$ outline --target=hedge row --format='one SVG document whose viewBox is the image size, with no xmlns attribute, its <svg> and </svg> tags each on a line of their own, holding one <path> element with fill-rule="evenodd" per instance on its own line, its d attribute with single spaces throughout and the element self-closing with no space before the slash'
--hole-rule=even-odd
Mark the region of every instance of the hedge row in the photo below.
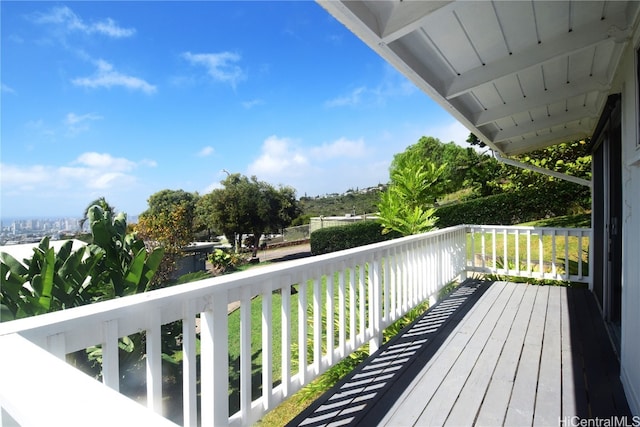
<svg viewBox="0 0 640 427">
<path fill-rule="evenodd" d="M 588 188 L 576 185 L 557 185 L 542 192 L 538 189 L 527 190 L 511 193 L 505 193 L 438 208 L 435 215 L 439 218 L 436 224 L 438 229 L 461 224 L 513 225 L 525 222 L 571 214 L 578 210 L 590 208 L 590 193 Z"/>
<path fill-rule="evenodd" d="M 400 233 L 392 232 L 382 235 L 382 228 L 379 222 L 375 221 L 363 221 L 342 226 L 330 227 L 317 230 L 311 234 L 310 238 L 311 254 L 318 255 L 343 250 L 401 237 Z"/>
</svg>

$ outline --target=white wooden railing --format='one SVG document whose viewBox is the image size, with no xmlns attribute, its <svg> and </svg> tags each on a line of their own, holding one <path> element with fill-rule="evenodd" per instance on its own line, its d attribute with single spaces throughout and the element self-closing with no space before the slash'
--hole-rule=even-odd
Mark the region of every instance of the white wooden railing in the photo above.
<svg viewBox="0 0 640 427">
<path fill-rule="evenodd" d="M 591 283 L 593 263 L 588 263 L 591 250 L 591 229 L 581 228 L 558 228 L 474 225 L 468 227 L 468 264 L 467 271 L 473 272 L 552 280 Z"/>
<path fill-rule="evenodd" d="M 85 425 L 89 413 L 93 424 L 128 425 L 134 420 L 149 417 L 147 424 L 158 425 L 169 422 L 156 414 L 164 414 L 162 388 L 161 325 L 182 320 L 182 377 L 183 425 L 250 425 L 282 401 L 360 347 L 367 344 L 373 351 L 380 346 L 384 329 L 424 300 L 434 300 L 441 289 L 457 278 L 464 279 L 467 272 L 504 273 L 537 277 L 532 246 L 527 244 L 525 268 L 520 268 L 520 247 L 511 255 L 508 238 L 531 240 L 553 238 L 552 251 L 548 254 L 546 242 L 539 247 L 538 265 L 551 265 L 551 273 L 539 273 L 543 278 L 563 277 L 563 271 L 556 263 L 558 252 L 569 253 L 568 245 L 561 246 L 558 239 L 579 238 L 578 253 L 589 246 L 589 231 L 504 227 L 458 226 L 424 234 L 320 256 L 287 262 L 96 304 L 0 324 L 0 405 L 3 409 L 5 425 L 10 416 L 21 425 L 47 425 L 54 420 L 67 425 Z M 146 370 L 146 405 L 151 411 L 119 394 L 120 381 L 118 339 L 137 333 L 144 333 Z M 229 304 L 238 303 L 240 312 L 239 343 L 240 351 L 239 410 L 231 414 L 229 408 Z M 96 345 L 102 346 L 102 384 L 59 360 L 69 354 Z M 252 299 L 261 296 L 261 395 L 252 397 Z M 280 353 L 274 354 L 272 336 L 281 336 Z M 568 279 L 587 279 L 592 275 L 564 273 Z M 501 254 L 498 235 L 506 236 L 507 244 Z M 273 324 L 273 309 L 280 310 L 281 322 Z M 500 257 L 509 261 L 500 269 Z M 79 402 L 84 402 L 84 410 L 78 410 Z M 195 367 L 199 356 L 200 372 Z M 493 238 L 487 246 L 487 234 Z"/>
</svg>

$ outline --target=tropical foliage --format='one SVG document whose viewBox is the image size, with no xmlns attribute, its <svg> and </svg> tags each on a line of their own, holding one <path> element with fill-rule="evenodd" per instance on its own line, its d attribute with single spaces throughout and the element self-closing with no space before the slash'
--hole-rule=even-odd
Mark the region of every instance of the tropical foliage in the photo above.
<svg viewBox="0 0 640 427">
<path fill-rule="evenodd" d="M 431 230 L 434 226 L 437 218 L 434 216 L 435 210 L 432 206 L 438 198 L 445 193 L 445 185 L 444 174 L 448 164 L 438 166 L 434 163 L 422 159 L 419 147 L 413 146 L 395 157 L 390 170 L 390 183 L 386 191 L 382 194 L 378 205 L 380 221 L 384 229 L 383 234 L 393 230 L 405 235 L 417 234 Z"/>
<path fill-rule="evenodd" d="M 114 218 L 110 210 L 104 210 L 100 205 L 93 205 L 88 210 L 88 218 L 91 226 L 93 242 L 73 251 L 73 241 L 65 242 L 57 252 L 51 247 L 49 238 L 45 237 L 34 250 L 33 256 L 20 262 L 7 253 L 0 253 L 0 272 L 2 279 L 2 286 L 0 290 L 0 303 L 2 310 L 2 320 L 8 320 L 36 315 L 99 301 L 133 294 L 147 290 L 160 261 L 163 252 L 160 248 L 147 253 L 144 243 L 133 234 L 127 233 L 126 214 L 120 213 Z"/>
</svg>

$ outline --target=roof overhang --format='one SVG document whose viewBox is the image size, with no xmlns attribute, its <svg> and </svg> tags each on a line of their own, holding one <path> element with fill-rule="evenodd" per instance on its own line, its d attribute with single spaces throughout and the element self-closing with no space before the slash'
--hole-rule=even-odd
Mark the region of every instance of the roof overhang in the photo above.
<svg viewBox="0 0 640 427">
<path fill-rule="evenodd" d="M 325 9 L 492 148 L 505 155 L 521 154 L 565 141 L 584 139 L 592 134 L 609 94 L 616 90 L 612 87 L 625 45 L 629 42 L 638 17 L 640 2 L 624 1 L 415 1 L 389 0 L 317 0 Z"/>
</svg>

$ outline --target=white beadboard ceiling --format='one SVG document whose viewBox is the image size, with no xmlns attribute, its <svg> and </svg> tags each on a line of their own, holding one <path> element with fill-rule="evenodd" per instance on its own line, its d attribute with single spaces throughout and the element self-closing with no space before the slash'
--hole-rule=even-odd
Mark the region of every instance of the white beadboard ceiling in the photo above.
<svg viewBox="0 0 640 427">
<path fill-rule="evenodd" d="M 623 49 L 630 40 L 640 3 L 627 1 L 411 1 L 389 0 L 317 0 L 326 10 L 455 117 L 492 148 L 506 155 L 520 154 L 565 141 L 585 138 L 592 134 L 612 88 L 612 83 Z"/>
</svg>

